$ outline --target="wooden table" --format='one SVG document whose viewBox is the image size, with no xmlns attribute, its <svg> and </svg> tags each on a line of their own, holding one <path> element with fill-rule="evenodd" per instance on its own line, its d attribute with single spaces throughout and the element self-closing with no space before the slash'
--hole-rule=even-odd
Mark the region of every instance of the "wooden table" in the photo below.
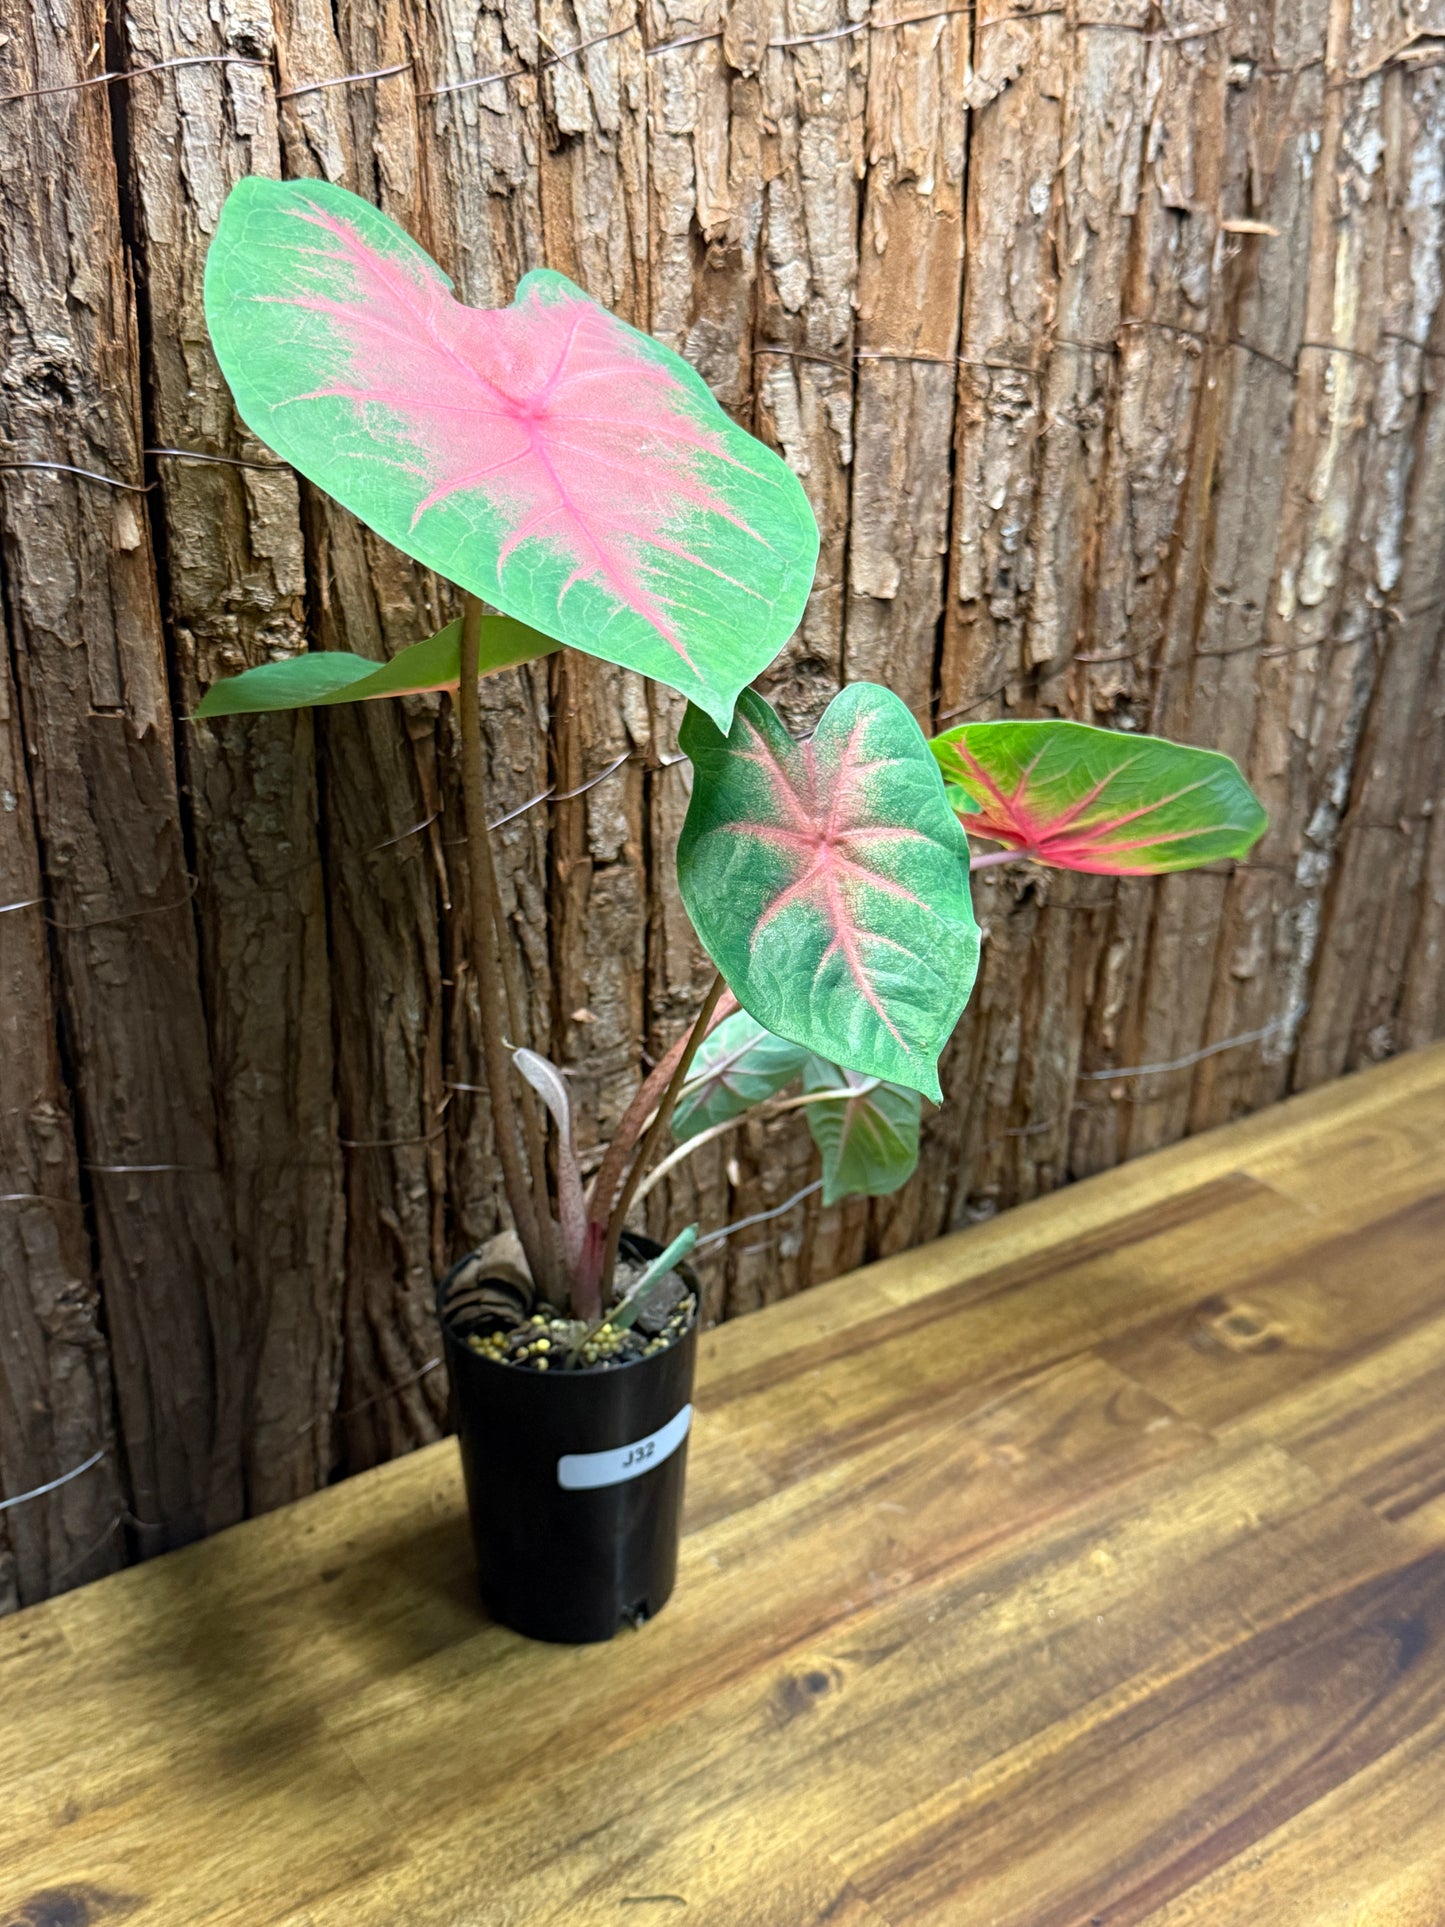
<svg viewBox="0 0 1445 1927">
<path fill-rule="evenodd" d="M 680 1590 L 660 1620 L 601 1649 L 546 1649 L 487 1626 L 475 1608 L 455 1447 L 444 1443 L 212 1540 L 0 1623 L 0 1924 L 231 1923 L 239 1927 L 640 1927 L 673 1921 L 721 1927 L 1438 1927 L 1445 1919 L 1445 1045 L 1401 1059 L 724 1328 L 706 1340 Z"/>
</svg>

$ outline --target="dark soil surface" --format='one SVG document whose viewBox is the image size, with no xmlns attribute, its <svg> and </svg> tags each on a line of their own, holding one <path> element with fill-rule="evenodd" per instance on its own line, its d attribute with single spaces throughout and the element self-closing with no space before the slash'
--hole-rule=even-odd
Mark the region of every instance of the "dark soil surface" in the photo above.
<svg viewBox="0 0 1445 1927">
<path fill-rule="evenodd" d="M 684 1335 L 697 1311 L 697 1297 L 682 1273 L 675 1272 L 649 1289 L 647 1306 L 630 1329 L 619 1329 L 604 1323 L 598 1330 L 536 1299 L 530 1288 L 511 1278 L 467 1277 L 454 1297 L 446 1299 L 454 1329 L 473 1351 L 498 1363 L 533 1371 L 613 1369 L 668 1348 Z M 621 1304 L 646 1269 L 646 1261 L 622 1256 L 616 1266 L 611 1305 Z"/>
</svg>

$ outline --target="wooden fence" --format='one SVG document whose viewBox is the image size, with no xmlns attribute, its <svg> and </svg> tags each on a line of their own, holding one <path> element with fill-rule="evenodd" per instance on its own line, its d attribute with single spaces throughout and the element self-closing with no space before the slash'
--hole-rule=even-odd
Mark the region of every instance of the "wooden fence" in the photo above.
<svg viewBox="0 0 1445 1927">
<path fill-rule="evenodd" d="M 0 680 L 0 1499 L 65 1482 L 0 1511 L 0 1611 L 283 1500 L 436 1435 L 444 1401 L 428 1294 L 435 1268 L 497 1221 L 462 918 L 452 725 L 436 703 L 196 727 L 185 718 L 213 676 L 319 644 L 385 657 L 444 613 L 440 588 L 304 487 L 239 428 L 204 338 L 201 269 L 226 189 L 243 174 L 324 175 L 376 200 L 424 239 L 473 302 L 495 305 L 544 260 L 689 355 L 737 417 L 782 448 L 807 485 L 824 534 L 815 596 L 767 690 L 803 726 L 845 677 L 883 678 L 928 720 L 1058 712 L 1225 748 L 1247 766 L 1274 824 L 1248 865 L 1154 884 L 992 871 L 978 881 L 986 959 L 917 1180 L 894 1201 L 821 1211 L 815 1197 L 731 1239 L 709 1275 L 716 1308 L 732 1314 L 1436 1034 L 1442 1027 L 1445 410 L 1438 381 L 1445 350 L 1445 6 L 1380 0 L 1071 0 L 1017 10 L 959 0 L 550 0 L 209 0 L 3 0 L 0 51 L 0 525 L 5 631 Z M 571 1071 L 588 1139 L 601 1133 L 705 982 L 670 868 L 685 798 L 671 698 L 576 654 L 488 686 L 494 793 L 505 807 L 605 779 L 508 825 L 506 876 L 540 1038 Z M 814 1175 L 796 1119 L 711 1147 L 672 1189 L 672 1209 L 713 1226 L 772 1209 Z"/>
</svg>

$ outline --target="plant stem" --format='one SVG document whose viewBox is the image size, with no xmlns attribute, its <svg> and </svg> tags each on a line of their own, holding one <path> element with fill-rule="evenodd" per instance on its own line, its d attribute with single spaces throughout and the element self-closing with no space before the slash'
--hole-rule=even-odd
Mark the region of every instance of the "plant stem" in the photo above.
<svg viewBox="0 0 1445 1927">
<path fill-rule="evenodd" d="M 970 860 L 970 870 L 976 870 L 991 867 L 1005 863 L 1025 859 L 1029 852 L 1009 848 L 974 856 Z"/>
<path fill-rule="evenodd" d="M 565 1283 L 560 1271 L 557 1244 L 548 1202 L 546 1137 L 534 1091 L 523 1081 L 519 1091 L 519 1104 L 527 1157 L 539 1219 L 539 1233 L 545 1256 L 546 1279 L 533 1274 L 539 1290 L 549 1297 Z M 514 1048 L 530 1042 L 523 1024 L 524 1007 L 513 939 L 502 907 L 489 826 L 484 837 L 485 865 L 489 907 L 507 1000 L 508 1026 Z M 478 657 L 485 606 L 478 597 L 466 595 L 464 609 L 463 655 L 467 647 L 467 630 L 475 629 Z M 476 704 L 480 732 L 480 702 Z M 486 807 L 484 777 L 482 803 Z"/>
<path fill-rule="evenodd" d="M 691 1033 L 685 1033 L 668 1050 L 638 1088 L 617 1127 L 590 1188 L 588 1204 L 589 1219 L 605 1226 L 628 1158 L 642 1130 L 646 1127 L 672 1076 L 681 1053 L 688 1045 Z M 719 1003 L 714 1012 L 714 1023 L 721 1022 L 736 1008 L 736 1001 L 729 992 Z"/>
<path fill-rule="evenodd" d="M 652 1121 L 643 1138 L 609 1219 L 600 1280 L 604 1300 L 611 1280 L 621 1233 L 634 1196 L 655 1146 L 666 1129 L 693 1058 L 709 1029 L 716 1009 L 727 988 L 720 971 L 715 977 L 679 1054 Z"/>
<path fill-rule="evenodd" d="M 534 1179 L 545 1185 L 545 1166 L 529 1171 L 511 1082 L 512 1068 L 503 1036 L 501 1001 L 494 992 L 507 989 L 500 962 L 505 931 L 499 927 L 498 898 L 487 819 L 479 692 L 481 604 L 469 596 L 462 633 L 459 683 L 456 699 L 461 741 L 462 785 L 468 870 L 471 937 L 489 1101 L 505 1194 L 535 1285 L 545 1295 L 553 1283 L 548 1247 L 539 1220 Z M 543 1218 L 548 1217 L 543 1189 Z"/>
</svg>

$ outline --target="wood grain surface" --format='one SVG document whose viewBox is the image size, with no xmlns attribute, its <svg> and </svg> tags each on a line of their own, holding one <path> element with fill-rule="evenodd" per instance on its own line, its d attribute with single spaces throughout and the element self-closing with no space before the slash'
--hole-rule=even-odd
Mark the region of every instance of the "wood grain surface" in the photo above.
<svg viewBox="0 0 1445 1927">
<path fill-rule="evenodd" d="M 1442 1927 L 1445 1905 L 1445 1046 L 1431 1046 L 712 1331 L 703 1346 L 679 1590 L 658 1620 L 601 1648 L 546 1648 L 488 1625 L 477 1609 L 455 1446 L 443 1443 L 10 1618 L 0 1633 L 0 1927 L 548 1927 L 661 1920 L 755 1927 Z"/>
<path fill-rule="evenodd" d="M 823 530 L 816 594 L 765 687 L 800 730 L 846 679 L 882 678 L 929 723 L 1060 713 L 1225 748 L 1245 764 L 1274 821 L 1249 864 L 1154 882 L 990 870 L 977 885 L 985 955 L 913 1185 L 886 1201 L 803 1202 L 708 1256 L 709 1309 L 730 1318 L 1445 1031 L 1445 408 L 1445 18 L 1432 0 L 461 0 L 0 0 L 0 595 L 0 1321 L 0 1497 L 24 1493 L 106 1453 L 61 1505 L 0 1513 L 0 1613 L 436 1438 L 444 1420 L 429 1297 L 437 1270 L 497 1226 L 498 1202 L 465 919 L 452 718 L 437 700 L 192 727 L 196 693 L 217 675 L 321 645 L 383 659 L 448 615 L 447 591 L 296 481 L 238 423 L 204 337 L 200 272 L 227 188 L 249 173 L 338 181 L 417 232 L 473 303 L 505 303 L 525 270 L 549 263 L 689 357 L 735 417 L 779 447 L 803 479 Z M 567 800 L 514 817 L 502 833 L 501 885 L 527 968 L 530 1041 L 566 1065 L 583 1144 L 594 1151 L 709 979 L 680 903 L 671 856 L 687 799 L 675 697 L 576 654 L 488 683 L 489 790 L 499 817 L 554 784 Z M 711 1144 L 648 1200 L 649 1227 L 719 1226 L 785 1203 L 817 1173 L 806 1125 L 794 1115 Z"/>
</svg>

